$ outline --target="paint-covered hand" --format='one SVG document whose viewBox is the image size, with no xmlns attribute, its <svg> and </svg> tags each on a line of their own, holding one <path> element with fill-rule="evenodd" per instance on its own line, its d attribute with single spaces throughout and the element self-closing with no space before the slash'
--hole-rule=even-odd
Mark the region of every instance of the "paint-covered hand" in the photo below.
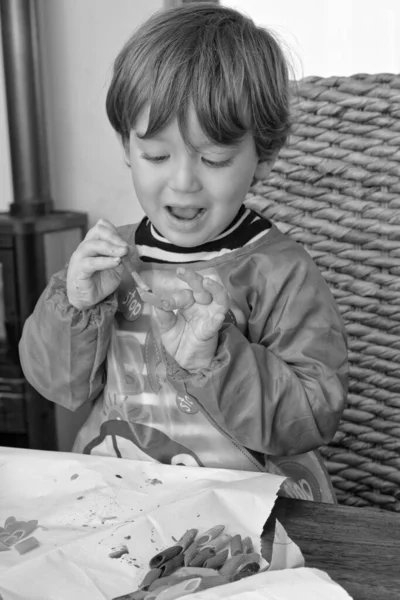
<svg viewBox="0 0 400 600">
<path fill-rule="evenodd" d="M 219 282 L 207 277 L 202 277 L 199 273 L 179 267 L 176 275 L 183 281 L 187 283 L 189 287 L 176 292 L 167 300 L 162 300 L 166 310 L 155 309 L 160 328 L 162 342 L 166 350 L 178 363 L 182 367 L 192 372 L 209 366 L 215 355 L 218 342 L 218 333 L 221 327 L 229 307 L 229 300 L 227 291 Z"/>
<path fill-rule="evenodd" d="M 69 302 L 79 310 L 89 309 L 99 303 L 116 290 L 121 280 L 123 272 L 123 266 L 120 258 L 128 253 L 128 245 L 119 235 L 115 227 L 108 220 L 100 219 L 94 227 L 90 229 L 84 239 L 70 258 L 67 274 L 67 293 Z"/>
</svg>

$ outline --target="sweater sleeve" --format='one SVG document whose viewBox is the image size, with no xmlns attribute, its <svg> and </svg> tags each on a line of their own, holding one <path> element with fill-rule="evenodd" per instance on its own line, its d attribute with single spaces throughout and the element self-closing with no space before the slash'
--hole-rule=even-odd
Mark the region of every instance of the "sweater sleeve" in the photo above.
<svg viewBox="0 0 400 600">
<path fill-rule="evenodd" d="M 111 326 L 117 307 L 117 301 L 115 293 L 98 305 L 88 310 L 79 311 L 69 303 L 66 291 L 66 269 L 51 277 L 49 284 L 40 297 L 32 314 L 25 322 L 19 346 L 20 361 L 24 375 L 31 385 L 44 397 L 71 410 L 75 410 L 88 401 L 94 400 L 104 387 L 104 364 L 110 337 Z"/>
<path fill-rule="evenodd" d="M 233 324 L 224 324 L 220 332 L 217 353 L 210 367 L 193 375 L 180 368 L 175 362 L 169 360 L 167 372 L 171 383 L 185 388 L 186 392 L 196 398 L 212 419 L 237 442 L 251 450 L 271 455 L 287 455 L 307 452 L 329 442 L 337 430 L 346 399 L 348 374 L 346 333 L 335 300 L 317 267 L 301 247 L 292 242 L 283 245 L 273 257 L 255 253 L 243 264 L 232 267 L 229 280 L 232 284 L 232 296 L 237 289 L 245 290 L 248 313 L 248 329 L 244 334 Z"/>
</svg>

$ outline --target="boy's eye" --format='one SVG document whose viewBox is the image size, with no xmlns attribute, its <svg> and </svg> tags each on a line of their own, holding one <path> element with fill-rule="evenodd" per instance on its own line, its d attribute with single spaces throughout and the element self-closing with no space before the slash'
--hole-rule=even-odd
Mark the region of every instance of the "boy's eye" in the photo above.
<svg viewBox="0 0 400 600">
<path fill-rule="evenodd" d="M 232 164 L 233 160 L 234 159 L 228 159 L 221 161 L 212 161 L 208 159 L 204 158 L 202 160 L 204 164 L 213 168 L 219 168 L 226 167 Z"/>
<path fill-rule="evenodd" d="M 228 159 L 221 161 L 212 161 L 203 157 L 202 160 L 204 164 L 212 168 L 219 168 L 226 167 L 232 164 L 233 159 Z M 144 159 L 152 163 L 157 164 L 161 163 L 167 160 L 170 157 L 167 155 L 151 156 L 144 153 L 140 156 Z"/>
<path fill-rule="evenodd" d="M 168 157 L 167 155 L 159 156 L 150 156 L 146 154 L 142 154 L 141 157 L 146 160 L 153 163 L 160 163 L 165 161 Z"/>
</svg>

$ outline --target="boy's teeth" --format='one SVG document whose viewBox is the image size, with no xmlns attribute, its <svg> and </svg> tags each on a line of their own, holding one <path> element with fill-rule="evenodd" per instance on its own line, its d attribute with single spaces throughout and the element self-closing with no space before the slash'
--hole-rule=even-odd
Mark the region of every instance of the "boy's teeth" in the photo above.
<svg viewBox="0 0 400 600">
<path fill-rule="evenodd" d="M 192 219 L 196 217 L 202 209 L 194 208 L 185 208 L 171 207 L 170 210 L 173 215 L 178 218 L 183 219 Z"/>
</svg>

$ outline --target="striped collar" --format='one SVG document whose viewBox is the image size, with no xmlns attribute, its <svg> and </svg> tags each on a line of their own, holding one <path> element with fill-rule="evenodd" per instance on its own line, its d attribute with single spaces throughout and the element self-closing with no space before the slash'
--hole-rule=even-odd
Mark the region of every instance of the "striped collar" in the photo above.
<svg viewBox="0 0 400 600">
<path fill-rule="evenodd" d="M 257 240 L 271 227 L 271 223 L 266 219 L 242 205 L 236 216 L 227 228 L 213 240 L 196 247 L 182 247 L 172 244 L 158 232 L 147 217 L 143 218 L 138 227 L 135 234 L 135 241 L 137 250 L 142 261 L 146 262 L 167 263 L 185 263 L 209 260 L 222 256 Z"/>
</svg>

